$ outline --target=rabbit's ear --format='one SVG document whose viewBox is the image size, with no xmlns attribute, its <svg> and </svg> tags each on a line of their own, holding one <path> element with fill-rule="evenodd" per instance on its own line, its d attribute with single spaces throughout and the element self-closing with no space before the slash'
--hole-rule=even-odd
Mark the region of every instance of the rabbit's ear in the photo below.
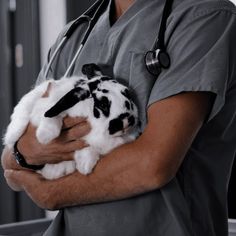
<svg viewBox="0 0 236 236">
<path fill-rule="evenodd" d="M 87 64 L 83 65 L 82 69 L 82 73 L 88 77 L 88 79 L 90 79 L 96 76 L 101 76 L 102 74 L 101 70 L 96 64 L 92 63 L 91 64 Z"/>
<path fill-rule="evenodd" d="M 76 87 L 70 91 L 65 95 L 51 108 L 43 115 L 46 117 L 47 117 L 51 118 L 58 115 L 62 112 L 72 107 L 79 102 L 84 100 L 88 98 L 90 96 L 90 92 L 89 91 L 79 87 Z"/>
</svg>

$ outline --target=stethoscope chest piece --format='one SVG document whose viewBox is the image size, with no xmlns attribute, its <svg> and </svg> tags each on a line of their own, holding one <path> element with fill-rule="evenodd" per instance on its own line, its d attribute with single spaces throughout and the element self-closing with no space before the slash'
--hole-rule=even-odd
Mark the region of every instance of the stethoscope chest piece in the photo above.
<svg viewBox="0 0 236 236">
<path fill-rule="evenodd" d="M 158 49 L 156 50 L 148 51 L 145 55 L 145 64 L 147 69 L 152 75 L 157 76 L 161 73 L 162 69 L 162 68 L 167 69 L 170 67 L 170 57 L 168 53 L 162 50 Z"/>
<path fill-rule="evenodd" d="M 157 78 L 163 69 L 168 69 L 170 66 L 171 62 L 169 54 L 167 52 L 167 48 L 165 44 L 165 34 L 167 22 L 167 20 L 171 12 L 173 1 L 174 0 L 166 0 L 165 3 L 161 20 L 160 25 L 158 36 L 155 40 L 155 42 L 153 48 L 146 53 L 145 54 L 144 58 L 146 67 L 149 73 L 153 75 Z"/>
</svg>

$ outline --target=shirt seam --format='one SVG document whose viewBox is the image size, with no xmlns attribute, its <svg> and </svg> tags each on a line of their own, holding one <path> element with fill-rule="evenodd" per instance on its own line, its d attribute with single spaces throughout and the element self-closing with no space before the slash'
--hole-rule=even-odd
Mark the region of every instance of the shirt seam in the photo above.
<svg viewBox="0 0 236 236">
<path fill-rule="evenodd" d="M 228 6 L 223 8 L 218 6 L 219 7 L 215 7 L 211 9 L 205 10 L 200 11 L 192 16 L 188 19 L 187 18 L 186 24 L 190 23 L 202 17 L 204 17 L 210 15 L 212 13 L 217 12 L 221 13 L 222 12 L 228 12 L 232 14 L 232 15 L 236 15 L 236 9 L 234 12 L 232 8 L 228 7 Z"/>
</svg>

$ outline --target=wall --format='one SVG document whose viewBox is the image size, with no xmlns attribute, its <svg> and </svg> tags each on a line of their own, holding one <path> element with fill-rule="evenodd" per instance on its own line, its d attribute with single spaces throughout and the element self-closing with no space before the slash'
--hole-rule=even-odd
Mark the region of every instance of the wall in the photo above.
<svg viewBox="0 0 236 236">
<path fill-rule="evenodd" d="M 49 49 L 55 41 L 59 33 L 63 27 L 66 23 L 66 1 L 64 0 L 41 0 L 39 1 L 40 17 L 40 30 L 41 52 L 41 64 L 42 64 L 46 61 L 47 55 Z"/>
</svg>

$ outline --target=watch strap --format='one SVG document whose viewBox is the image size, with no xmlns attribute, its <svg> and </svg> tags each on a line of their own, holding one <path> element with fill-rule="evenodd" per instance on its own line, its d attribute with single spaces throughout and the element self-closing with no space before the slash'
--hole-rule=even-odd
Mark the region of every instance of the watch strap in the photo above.
<svg viewBox="0 0 236 236">
<path fill-rule="evenodd" d="M 27 168 L 33 170 L 40 170 L 45 166 L 43 165 L 33 165 L 27 164 L 27 163 L 24 157 L 19 151 L 17 147 L 17 143 L 18 143 L 17 141 L 14 145 L 13 150 L 13 155 L 17 163 L 21 166 L 25 168 Z"/>
</svg>

